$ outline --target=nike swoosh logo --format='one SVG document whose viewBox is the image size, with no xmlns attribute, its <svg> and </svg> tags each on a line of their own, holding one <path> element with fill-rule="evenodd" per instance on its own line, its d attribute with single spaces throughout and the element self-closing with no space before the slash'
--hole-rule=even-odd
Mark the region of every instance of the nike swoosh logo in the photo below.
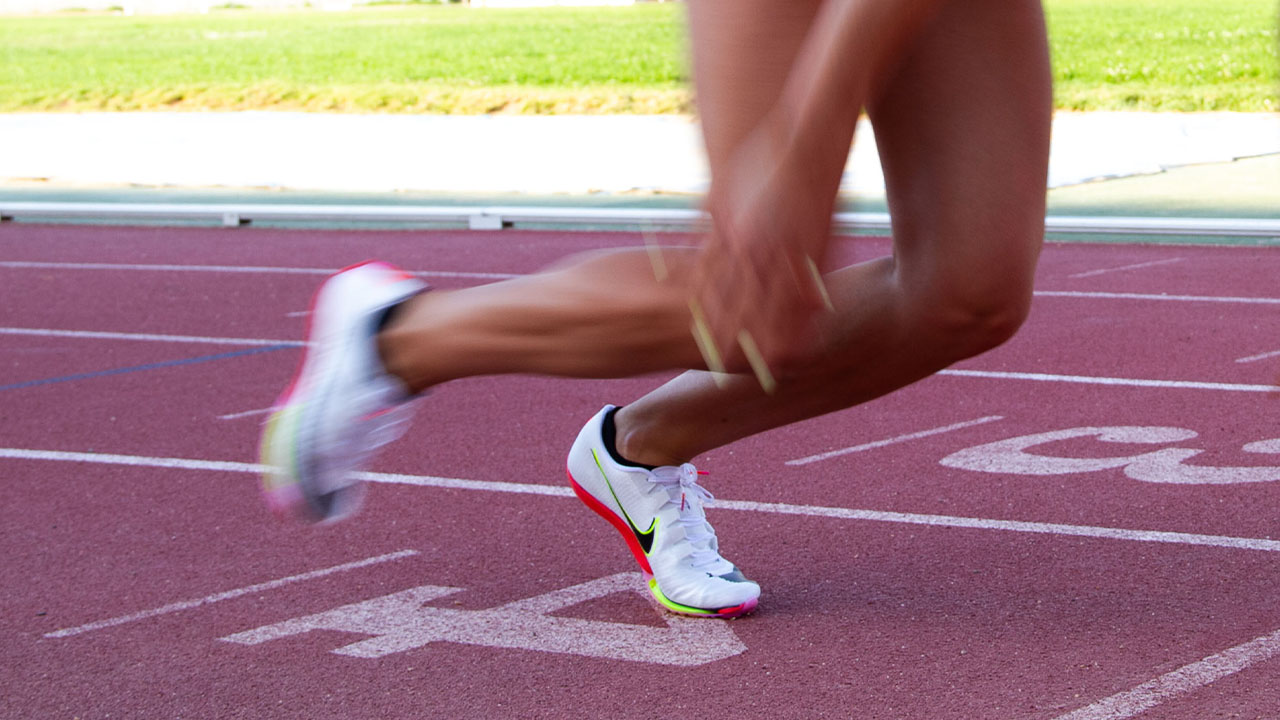
<svg viewBox="0 0 1280 720">
<path fill-rule="evenodd" d="M 627 513 L 611 484 L 596 452 L 592 449 L 593 458 L 609 490 L 628 525 L 636 537 L 645 554 L 648 555 L 651 549 L 656 531 L 657 517 L 654 517 L 648 529 L 642 532 L 634 523 Z"/>
</svg>

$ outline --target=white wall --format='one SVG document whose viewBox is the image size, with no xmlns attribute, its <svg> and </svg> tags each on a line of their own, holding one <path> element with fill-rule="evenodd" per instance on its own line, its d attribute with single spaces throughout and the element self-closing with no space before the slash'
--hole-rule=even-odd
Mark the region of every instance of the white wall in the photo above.
<svg viewBox="0 0 1280 720">
<path fill-rule="evenodd" d="M 474 7 L 502 7 L 507 8 L 518 7 L 569 6 L 625 6 L 635 4 L 635 0 L 470 0 L 470 4 Z"/>
<path fill-rule="evenodd" d="M 0 0 L 0 14 L 22 14 L 49 13 L 72 9 L 102 11 L 122 7 L 127 14 L 195 13 L 208 12 L 210 8 L 232 3 L 262 9 L 300 8 L 309 5 L 316 8 L 335 10 L 349 9 L 356 4 L 362 4 L 370 0 Z"/>
<path fill-rule="evenodd" d="M 328 10 L 344 10 L 372 0 L 0 0 L 0 14 L 24 14 L 57 12 L 70 9 L 101 11 L 122 7 L 127 14 L 181 13 L 204 13 L 210 9 L 230 2 L 255 8 L 270 9 L 298 8 L 308 6 Z M 476 7 L 532 7 L 539 6 L 630 5 L 637 0 L 469 0 L 469 4 Z"/>
</svg>

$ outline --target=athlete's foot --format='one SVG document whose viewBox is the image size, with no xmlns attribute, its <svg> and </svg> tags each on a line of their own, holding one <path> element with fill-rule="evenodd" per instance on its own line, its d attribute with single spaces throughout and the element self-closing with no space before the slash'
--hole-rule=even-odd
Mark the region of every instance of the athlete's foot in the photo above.
<svg viewBox="0 0 1280 720">
<path fill-rule="evenodd" d="M 569 452 L 568 479 L 580 499 L 619 530 L 642 569 L 651 594 L 663 606 L 672 612 L 703 617 L 735 617 L 754 610 L 761 590 L 756 583 L 746 579 L 734 565 L 719 554 L 716 533 L 706 519 L 703 507 L 713 497 L 697 483 L 698 472 L 692 464 L 651 468 L 629 464 L 617 455 L 610 438 L 614 406 L 607 406 L 585 425 Z"/>
<path fill-rule="evenodd" d="M 262 434 L 261 457 L 267 469 L 263 477 L 263 493 L 268 506 L 279 515 L 292 514 L 311 521 L 332 521 L 352 514 L 360 504 L 362 485 L 351 475 L 366 465 L 376 449 L 400 436 L 412 414 L 411 397 L 403 383 L 386 372 L 378 353 L 376 336 L 388 310 L 425 289 L 425 284 L 392 266 L 376 261 L 351 267 L 330 277 L 316 293 L 311 312 L 305 354 L 295 379 L 276 402 Z"/>
</svg>

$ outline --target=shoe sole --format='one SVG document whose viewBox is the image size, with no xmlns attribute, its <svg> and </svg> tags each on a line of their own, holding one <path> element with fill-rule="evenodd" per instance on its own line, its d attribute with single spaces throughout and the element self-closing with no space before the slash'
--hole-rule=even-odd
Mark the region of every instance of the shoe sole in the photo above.
<svg viewBox="0 0 1280 720">
<path fill-rule="evenodd" d="M 570 484 L 575 494 L 584 504 L 611 524 L 622 536 L 628 547 L 641 568 L 644 580 L 653 598 L 665 609 L 670 612 L 691 617 L 731 619 L 747 614 L 755 610 L 758 604 L 758 598 L 754 598 L 736 606 L 716 609 L 703 609 L 685 605 L 672 601 L 663 594 L 653 573 L 646 555 L 625 520 L 599 500 L 576 481 L 570 471 L 566 467 L 566 473 Z"/>
</svg>

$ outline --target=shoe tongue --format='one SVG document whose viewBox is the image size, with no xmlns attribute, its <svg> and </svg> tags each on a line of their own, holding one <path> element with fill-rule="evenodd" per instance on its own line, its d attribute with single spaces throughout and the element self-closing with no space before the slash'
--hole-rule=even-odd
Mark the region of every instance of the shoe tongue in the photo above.
<svg viewBox="0 0 1280 720">
<path fill-rule="evenodd" d="M 678 485 L 681 477 L 681 468 L 674 466 L 659 466 L 650 471 L 653 480 L 665 486 L 673 485 Z"/>
</svg>

